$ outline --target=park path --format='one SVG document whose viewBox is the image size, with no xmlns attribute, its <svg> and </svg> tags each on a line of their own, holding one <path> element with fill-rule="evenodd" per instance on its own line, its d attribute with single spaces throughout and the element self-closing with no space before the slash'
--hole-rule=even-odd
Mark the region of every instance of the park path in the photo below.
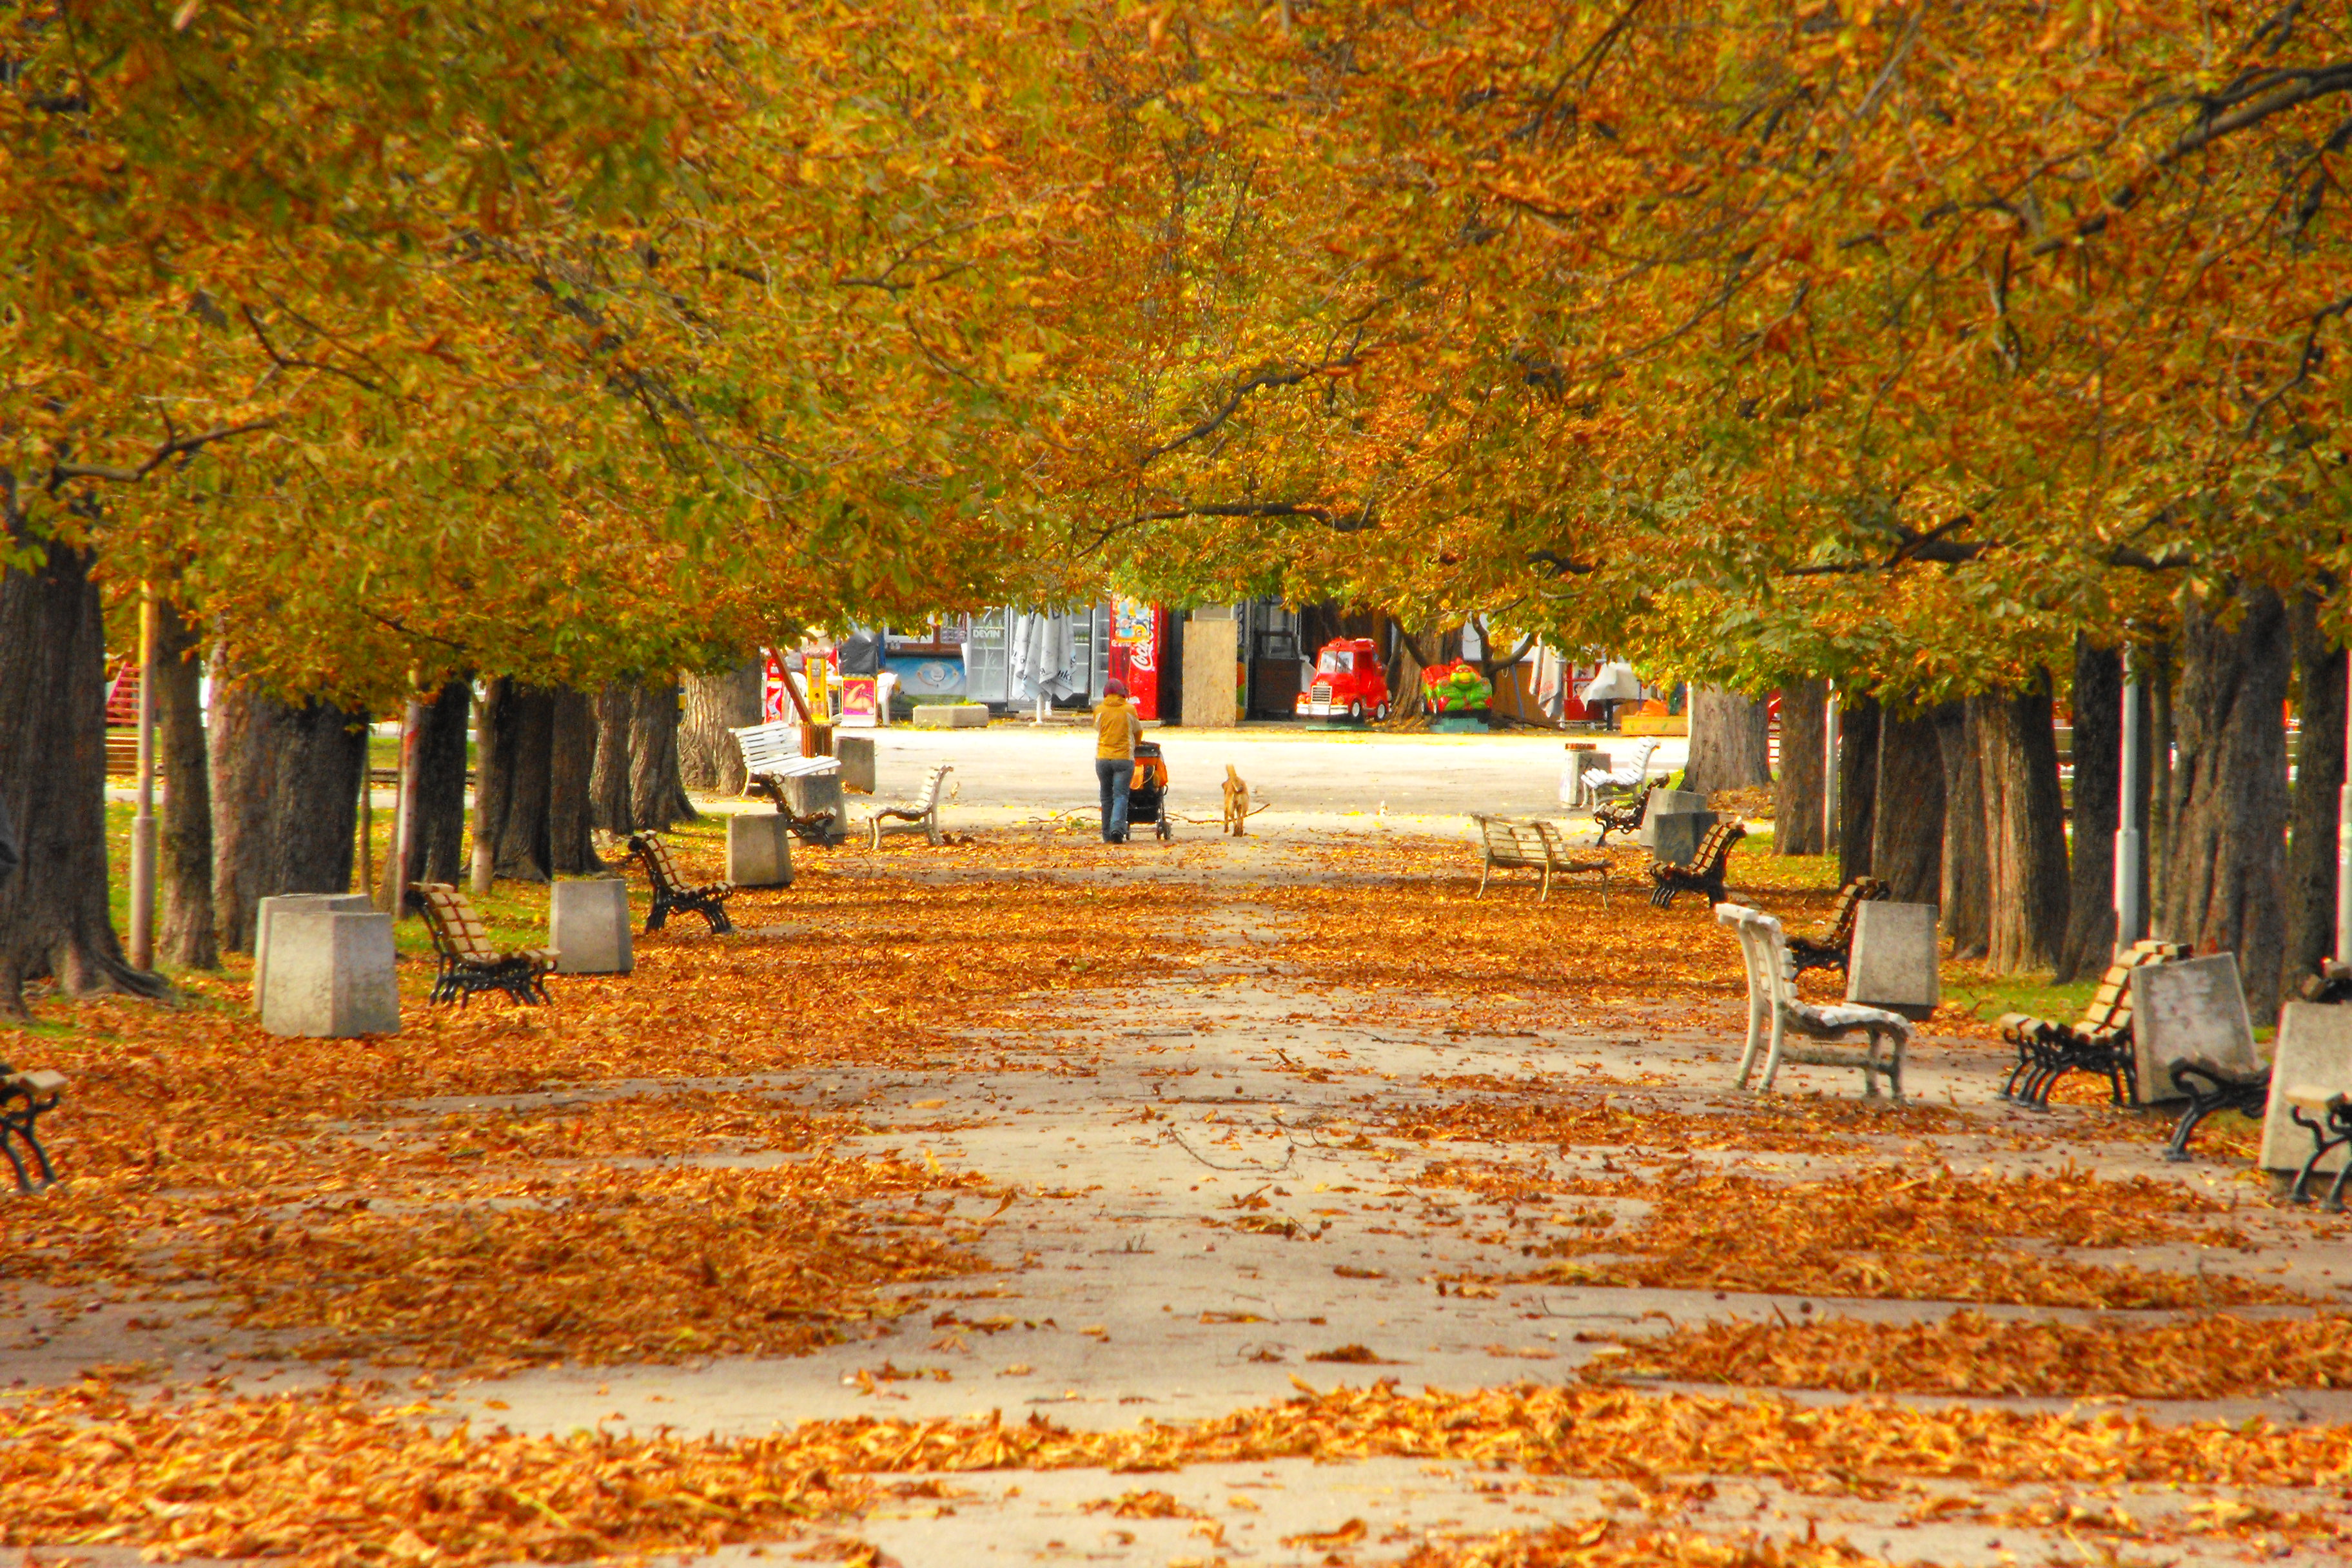
<svg viewBox="0 0 2352 1568">
<path fill-rule="evenodd" d="M 922 1131 L 870 1136 L 862 1151 L 928 1157 L 1014 1194 L 982 1247 L 1005 1272 L 924 1288 L 925 1308 L 894 1333 L 787 1360 L 525 1373 L 446 1401 L 455 1410 L 497 1399 L 501 1421 L 555 1433 L 586 1424 L 752 1436 L 794 1420 L 866 1415 L 903 1420 L 1041 1416 L 1073 1429 L 1197 1422 L 1378 1378 L 1461 1392 L 1517 1382 L 1568 1383 L 1613 1339 L 1714 1317 L 1795 1320 L 1823 1309 L 1885 1323 L 1941 1318 L 1951 1304 L 1623 1288 L 1447 1284 L 1457 1277 L 1507 1274 L 1563 1216 L 1427 1179 L 1446 1162 L 1525 1159 L 1528 1145 L 1389 1136 L 1383 1120 L 1448 1102 L 1464 1081 L 1545 1079 L 1571 1093 L 1679 1116 L 1738 1109 L 1727 1088 L 1739 1019 L 1720 1005 L 1707 1027 L 1631 1004 L 1603 1026 L 1485 1035 L 1478 1012 L 1433 997 L 1340 986 L 1291 955 L 1298 921 L 1261 900 L 1267 882 L 1344 879 L 1299 842 L 1254 838 L 1170 862 L 1145 854 L 1123 870 L 1073 869 L 1075 881 L 1136 877 L 1206 887 L 1208 901 L 1168 926 L 1170 957 L 1074 998 L 1039 999 L 935 1072 L 835 1069 L 804 1076 L 809 1101 Z M 910 1568 L 985 1563 L 1321 1563 L 1399 1561 L 1425 1539 L 1606 1517 L 1657 1522 L 1642 1494 L 1609 1481 L 1496 1473 L 1466 1463 L 1372 1459 L 1198 1466 L 1141 1477 L 1088 1469 L 947 1476 L 865 1520 L 856 1533 Z M 2000 1507 L 2000 1489 L 1922 1481 L 1879 1500 L 1811 1496 L 1755 1477 L 1724 1475 L 1669 1521 L 1714 1533 L 1841 1536 L 1890 1561 L 1965 1564 L 2084 1560 L 2066 1531 L 1938 1518 L 1939 1499 Z M 2151 1149 L 2023 1150 L 1962 1135 L 1933 1151 L 1963 1168 L 2030 1170 L 2095 1157 L 2103 1172 L 2213 1186 L 2211 1172 L 2162 1165 Z M 1913 1099 L 1967 1109 L 2000 1127 L 2018 1113 L 1992 1109 L 1993 1052 L 1954 1041 L 1918 1053 Z M 2169 1417 L 2347 1419 L 2352 1397 L 2311 1395 L 2150 1406 Z M 1668 1164 L 1636 1138 L 1552 1153 L 1561 1173 Z M 1824 1159 L 1725 1149 L 1696 1156 L 1721 1168 L 1822 1178 Z M 1853 1094 L 1851 1073 L 1791 1068 L 1789 1093 Z M 2267 1262 L 2324 1289 L 2325 1258 L 2285 1247 Z M 1920 1154 L 1916 1139 L 1867 1139 L 1859 1165 Z M 2189 1494 L 2133 1500 L 2142 1517 L 2200 1500 Z M 2203 1267 L 2203 1260 L 2141 1248 L 2147 1266 Z M 2168 1562 L 2237 1561 L 2220 1542 Z M 2067 1409 L 2071 1400 L 1978 1401 L 2019 1409 Z M 962 1206 L 978 1215 L 1007 1200 L 973 1195 Z M 2032 1488 L 2010 1499 L 2016 1508 L 2049 1500 Z M 2318 1499 L 2286 1494 L 2272 1506 L 2313 1507 Z"/>
</svg>

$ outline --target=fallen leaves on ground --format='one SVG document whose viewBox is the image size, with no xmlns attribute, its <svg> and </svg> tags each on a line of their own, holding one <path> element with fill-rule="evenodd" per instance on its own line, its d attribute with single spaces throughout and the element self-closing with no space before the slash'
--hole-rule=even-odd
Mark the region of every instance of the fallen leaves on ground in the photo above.
<svg viewBox="0 0 2352 1568">
<path fill-rule="evenodd" d="M 1715 1321 L 1685 1325 L 1652 1339 L 1625 1339 L 1626 1353 L 1609 1362 L 1606 1375 L 1649 1375 L 1683 1381 L 1880 1393 L 2059 1397 L 2105 1394 L 2151 1399 L 2222 1399 L 2277 1390 L 2352 1388 L 2352 1318 L 2252 1318 L 2219 1314 L 2164 1322 L 2078 1324 L 1990 1318 L 1963 1310 L 1928 1323 L 1878 1323 L 1835 1316 L 1792 1322 Z"/>
<path fill-rule="evenodd" d="M 583 1432 L 562 1439 L 435 1428 L 411 1410 L 383 1411 L 352 1388 L 266 1398 L 132 1402 L 103 1385 L 0 1396 L 0 1542 L 141 1544 L 157 1557 L 275 1555 L 331 1566 L 437 1553 L 453 1565 L 700 1548 L 782 1533 L 806 1518 L 869 1500 L 857 1475 L 1098 1468 L 1134 1473 L 1198 1464 L 1386 1457 L 1451 1460 L 1660 1487 L 1674 1474 L 1764 1477 L 1801 1493 L 1884 1498 L 1926 1478 L 1987 1484 L 2336 1486 L 2352 1468 L 2352 1429 L 2280 1427 L 2265 1421 L 2162 1424 L 2111 1411 L 2086 1417 L 1957 1406 L 1932 1410 L 1873 1401 L 1821 1408 L 1778 1398 L 1639 1394 L 1622 1389 L 1522 1385 L 1467 1393 L 1404 1393 L 1388 1383 L 1307 1395 L 1191 1425 L 1075 1432 L 1045 1420 L 811 1421 L 759 1439 L 626 1438 Z"/>
<path fill-rule="evenodd" d="M 1753 1536 L 1732 1541 L 1684 1532 L 1628 1530 L 1604 1520 L 1532 1531 L 1514 1531 L 1420 1546 L 1403 1561 L 1403 1568 L 1876 1568 L 1884 1561 L 1868 1555 L 1843 1542 L 1786 1542 Z"/>
<path fill-rule="evenodd" d="M 1634 1226 L 1562 1235 L 1526 1249 L 1542 1256 L 1594 1259 L 1555 1265 L 1523 1277 L 1530 1281 L 2083 1308 L 2197 1309 L 2300 1300 L 2295 1292 L 2225 1271 L 2193 1276 L 2045 1256 L 2019 1244 L 2102 1250 L 2172 1242 L 2237 1247 L 2244 1238 L 2188 1223 L 2227 1214 L 2224 1206 L 2180 1184 L 2141 1178 L 2112 1182 L 2074 1168 L 2014 1176 L 1875 1167 L 1822 1182 L 1784 1182 L 1686 1167 L 1658 1178 L 1570 1179 L 1554 1190 L 1646 1199 L 1650 1211 Z"/>
<path fill-rule="evenodd" d="M 942 1278 L 992 1267 L 937 1237 L 908 1234 L 863 1205 L 874 1196 L 917 1197 L 940 1181 L 902 1162 L 817 1160 L 765 1170 L 589 1171 L 546 1181 L 530 1206 L 472 1206 L 413 1213 L 352 1211 L 299 1220 L 247 1222 L 212 1248 L 184 1251 L 181 1265 L 240 1298 L 239 1326 L 320 1331 L 302 1343 L 302 1354 L 495 1372 L 541 1361 L 659 1363 L 714 1354 L 792 1354 L 842 1339 L 853 1324 L 901 1315 L 915 1303 L 877 1294 L 883 1286 Z"/>
</svg>

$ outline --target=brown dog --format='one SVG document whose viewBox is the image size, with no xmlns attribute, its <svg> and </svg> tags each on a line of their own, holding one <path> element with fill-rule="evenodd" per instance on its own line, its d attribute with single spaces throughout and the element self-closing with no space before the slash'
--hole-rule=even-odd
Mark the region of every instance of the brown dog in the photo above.
<svg viewBox="0 0 2352 1568">
<path fill-rule="evenodd" d="M 1223 829 L 1235 837 L 1244 836 L 1249 810 L 1249 788 L 1240 777 L 1233 765 L 1228 763 L 1223 786 Z"/>
</svg>

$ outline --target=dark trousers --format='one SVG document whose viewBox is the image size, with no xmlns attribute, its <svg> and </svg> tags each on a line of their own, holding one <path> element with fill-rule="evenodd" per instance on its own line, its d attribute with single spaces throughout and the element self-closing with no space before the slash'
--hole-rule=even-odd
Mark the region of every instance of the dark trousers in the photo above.
<svg viewBox="0 0 2352 1568">
<path fill-rule="evenodd" d="M 1127 837 L 1129 793 L 1134 766 L 1131 760 L 1098 758 L 1096 763 L 1100 795 L 1104 842 L 1122 841 Z"/>
</svg>

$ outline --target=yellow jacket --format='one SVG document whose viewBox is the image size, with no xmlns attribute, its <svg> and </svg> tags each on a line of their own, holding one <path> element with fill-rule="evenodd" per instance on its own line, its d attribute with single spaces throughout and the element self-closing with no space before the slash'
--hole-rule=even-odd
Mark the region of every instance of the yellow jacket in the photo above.
<svg viewBox="0 0 2352 1568">
<path fill-rule="evenodd" d="M 1097 718 L 1097 760 L 1133 759 L 1135 743 L 1140 726 L 1125 698 L 1113 695 L 1104 697 L 1098 708 Z"/>
</svg>

